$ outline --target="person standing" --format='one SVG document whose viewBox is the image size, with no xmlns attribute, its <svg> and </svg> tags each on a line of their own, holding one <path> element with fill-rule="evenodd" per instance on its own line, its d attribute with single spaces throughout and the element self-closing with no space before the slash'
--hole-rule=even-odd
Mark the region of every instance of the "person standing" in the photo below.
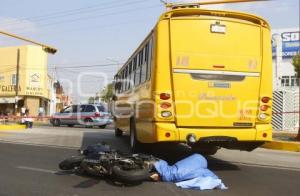
<svg viewBox="0 0 300 196">
<path fill-rule="evenodd" d="M 39 107 L 38 112 L 38 120 L 44 121 L 43 120 L 44 113 L 44 109 L 41 105 L 41 107 Z"/>
<path fill-rule="evenodd" d="M 24 116 L 26 112 L 26 107 L 24 105 L 21 109 L 21 116 Z"/>
</svg>

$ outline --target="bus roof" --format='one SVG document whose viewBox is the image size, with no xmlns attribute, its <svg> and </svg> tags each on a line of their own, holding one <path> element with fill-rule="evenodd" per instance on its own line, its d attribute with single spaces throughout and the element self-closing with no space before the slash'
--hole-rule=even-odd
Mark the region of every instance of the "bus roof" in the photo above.
<svg viewBox="0 0 300 196">
<path fill-rule="evenodd" d="M 226 10 L 228 11 L 222 10 L 218 10 L 204 9 L 196 7 L 176 7 L 164 13 L 160 16 L 159 21 L 166 19 L 174 18 L 176 17 L 193 16 L 197 15 L 208 16 L 213 16 L 231 18 L 244 20 L 263 26 L 267 28 L 271 28 L 270 27 L 267 21 L 260 17 L 250 14 L 241 12 Z"/>
</svg>

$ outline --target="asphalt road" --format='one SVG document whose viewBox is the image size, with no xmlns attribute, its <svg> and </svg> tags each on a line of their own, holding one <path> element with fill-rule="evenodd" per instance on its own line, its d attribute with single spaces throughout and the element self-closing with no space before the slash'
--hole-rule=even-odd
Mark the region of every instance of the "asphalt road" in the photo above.
<svg viewBox="0 0 300 196">
<path fill-rule="evenodd" d="M 58 128 L 45 127 L 44 128 L 29 130 L 26 132 L 4 132 L 0 131 L 0 195 L 72 195 L 120 195 L 124 196 L 141 195 L 244 195 L 299 195 L 300 189 L 300 153 L 287 153 L 260 149 L 250 153 L 235 151 L 222 150 L 215 156 L 207 157 L 209 162 L 209 168 L 213 170 L 224 182 L 229 188 L 228 190 L 216 190 L 206 191 L 186 190 L 178 188 L 173 183 L 153 182 L 146 182 L 137 186 L 119 186 L 113 184 L 105 179 L 95 178 L 88 176 L 80 176 L 70 173 L 60 172 L 57 166 L 60 161 L 69 156 L 77 154 L 76 148 L 82 146 L 100 141 L 105 141 L 114 147 L 126 151 L 128 150 L 128 138 L 124 137 L 121 139 L 114 138 L 112 130 L 108 129 L 103 130 L 97 129 L 71 128 L 62 127 Z M 175 145 L 159 145 L 151 148 L 147 151 L 172 163 L 192 153 L 186 147 Z M 69 145 L 63 146 L 64 142 Z"/>
</svg>

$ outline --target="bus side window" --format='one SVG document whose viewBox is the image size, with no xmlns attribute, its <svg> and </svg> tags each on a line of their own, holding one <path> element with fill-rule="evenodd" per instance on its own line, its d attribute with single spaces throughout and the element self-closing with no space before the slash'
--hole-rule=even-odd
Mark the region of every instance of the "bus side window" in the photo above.
<svg viewBox="0 0 300 196">
<path fill-rule="evenodd" d="M 113 85 L 113 89 L 114 93 L 117 93 L 117 75 L 114 76 Z"/>
<path fill-rule="evenodd" d="M 126 91 L 126 71 L 124 68 L 123 73 L 123 79 L 122 84 L 123 82 L 122 86 L 123 86 L 122 90 L 123 92 Z"/>
<path fill-rule="evenodd" d="M 146 55 L 147 57 L 146 48 L 145 46 L 142 50 L 143 56 L 141 67 L 141 83 L 144 83 L 146 80 L 147 70 Z"/>
<path fill-rule="evenodd" d="M 148 74 L 149 76 L 149 59 L 150 61 L 149 56 L 149 42 L 150 42 L 149 40 L 145 47 L 145 62 L 147 71 L 146 72 L 145 80 L 147 81 L 149 79 Z"/>
<path fill-rule="evenodd" d="M 131 79 L 132 77 L 133 86 L 134 88 L 135 82 L 135 75 L 136 65 L 133 57 L 132 64 L 132 75 Z"/>
<path fill-rule="evenodd" d="M 128 64 L 125 69 L 124 76 L 124 84 L 125 88 L 124 86 L 124 91 L 128 90 Z"/>
<path fill-rule="evenodd" d="M 121 72 L 120 86 L 121 89 L 120 90 L 121 94 L 124 90 L 124 68 Z"/>
<path fill-rule="evenodd" d="M 129 65 L 128 74 L 128 79 L 127 77 L 128 81 L 128 89 L 131 89 L 131 82 L 132 68 L 132 64 L 130 61 Z"/>
<path fill-rule="evenodd" d="M 118 93 L 121 93 L 122 84 L 121 80 L 121 76 L 119 72 L 118 77 L 118 81 L 117 85 Z"/>
<path fill-rule="evenodd" d="M 152 53 L 152 44 L 153 46 L 152 41 L 152 40 L 151 38 L 148 44 L 148 50 L 147 54 L 148 58 L 147 65 L 147 75 L 146 80 L 150 79 L 151 75 L 151 69 Z"/>
<path fill-rule="evenodd" d="M 139 78 L 139 82 L 138 85 L 142 83 L 143 82 L 142 79 L 142 75 L 143 63 L 144 57 L 143 48 L 139 53 L 139 70 L 140 68 L 139 73 L 140 71 L 139 75 L 140 74 Z"/>
<path fill-rule="evenodd" d="M 138 54 L 135 58 L 136 65 L 135 76 L 135 86 L 138 86 L 140 82 L 140 69 L 139 60 L 139 56 Z"/>
</svg>

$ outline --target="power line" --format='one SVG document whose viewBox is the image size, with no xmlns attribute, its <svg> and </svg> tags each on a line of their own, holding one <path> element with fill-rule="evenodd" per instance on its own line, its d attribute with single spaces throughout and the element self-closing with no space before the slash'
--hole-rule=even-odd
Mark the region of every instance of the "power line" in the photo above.
<svg viewBox="0 0 300 196">
<path fill-rule="evenodd" d="M 74 66 L 61 67 L 57 67 L 60 69 L 61 68 L 66 69 L 71 68 L 73 69 L 76 68 L 74 69 L 79 68 L 96 67 L 102 67 L 113 66 L 117 66 L 121 64 L 117 63 L 112 63 L 110 64 L 100 64 L 88 65 Z M 52 69 L 54 68 L 50 68 L 48 69 Z"/>
<path fill-rule="evenodd" d="M 152 19 L 152 17 L 150 18 L 144 18 L 140 20 L 128 21 L 120 22 L 112 24 L 106 25 L 100 24 L 102 25 L 84 26 L 86 27 L 75 28 L 67 30 L 51 32 L 47 32 L 40 35 L 38 36 L 41 37 L 46 36 L 46 35 L 51 33 L 52 34 L 51 36 L 59 35 L 72 32 L 85 31 L 90 31 L 90 29 L 91 27 L 95 29 L 96 28 L 101 28 L 101 30 L 105 29 L 106 28 L 115 27 L 119 27 L 123 25 L 126 25 L 131 24 L 144 22 L 149 20 L 150 19 Z"/>
<path fill-rule="evenodd" d="M 124 63 L 108 63 L 104 64 L 94 64 L 86 65 L 70 66 L 62 66 L 56 67 L 56 66 L 60 64 L 54 64 L 53 63 L 54 67 L 50 67 L 48 66 L 49 69 L 55 69 L 55 67 L 58 68 L 58 69 L 65 68 L 74 68 L 91 67 L 100 67 L 115 66 L 123 64 Z M 37 65 L 31 64 L 20 64 L 20 67 L 25 68 L 39 68 L 35 66 L 45 66 L 41 64 L 42 65 L 35 64 Z M 16 64 L 5 65 L 1 65 L 0 63 L 0 71 L 2 67 L 5 66 L 9 67 L 14 68 L 15 65 L 16 67 Z M 76 63 L 70 63 L 66 64 L 62 64 L 65 65 L 69 65 L 74 64 Z M 42 67 L 41 69 L 43 69 Z"/>
<path fill-rule="evenodd" d="M 44 28 L 49 26 L 63 24 L 67 23 L 71 23 L 83 20 L 86 20 L 95 19 L 99 17 L 114 15 L 118 15 L 131 12 L 134 11 L 144 11 L 145 9 L 149 9 L 159 7 L 161 6 L 161 4 L 158 4 L 154 5 L 146 7 L 136 7 L 134 8 L 121 11 L 117 11 L 109 13 L 99 15 L 84 17 L 74 18 L 76 19 L 64 20 L 60 21 L 46 24 L 40 25 L 39 28 Z M 17 28 L 13 30 L 23 30 L 27 28 L 25 28 Z"/>
<path fill-rule="evenodd" d="M 126 3 L 126 0 L 125 0 L 125 4 L 124 4 L 124 0 L 122 4 L 118 5 L 120 2 L 121 1 L 114 1 L 104 4 L 103 3 L 92 6 L 90 6 L 74 9 L 67 10 L 63 11 L 55 12 L 51 14 L 36 16 L 24 18 L 18 19 L 20 20 L 24 20 L 39 21 L 48 20 L 54 18 L 62 17 L 65 16 L 69 16 L 83 13 L 88 12 L 101 10 L 109 8 L 119 7 L 120 5 L 128 5 L 135 3 L 143 2 L 146 0 L 141 0 L 130 2 L 130 1 Z M 12 22 L 0 23 L 1 24 L 3 24 L 7 26 L 11 26 L 11 25 L 19 23 L 19 21 L 16 21 Z M 105 7 L 105 5 L 112 5 L 116 3 L 118 3 L 117 6 L 113 6 Z"/>
</svg>

